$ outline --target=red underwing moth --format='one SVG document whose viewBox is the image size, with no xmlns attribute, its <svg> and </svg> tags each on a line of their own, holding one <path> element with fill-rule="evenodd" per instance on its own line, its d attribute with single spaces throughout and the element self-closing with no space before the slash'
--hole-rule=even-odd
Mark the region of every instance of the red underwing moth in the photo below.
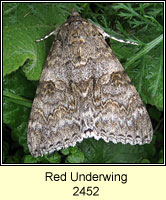
<svg viewBox="0 0 166 200">
<path fill-rule="evenodd" d="M 146 109 L 139 95 L 119 61 L 114 55 L 112 50 L 106 42 L 104 36 L 99 28 L 81 17 L 77 12 L 73 12 L 65 23 L 58 29 L 56 38 L 54 41 L 44 67 L 36 93 L 31 112 L 28 128 L 28 146 L 31 153 L 34 157 L 40 156 L 71 146 L 75 146 L 77 142 L 81 142 L 85 138 L 93 137 L 98 140 L 102 138 L 104 141 L 116 143 L 120 142 L 124 144 L 128 143 L 132 145 L 150 143 L 152 139 L 153 131 L 150 119 Z"/>
</svg>

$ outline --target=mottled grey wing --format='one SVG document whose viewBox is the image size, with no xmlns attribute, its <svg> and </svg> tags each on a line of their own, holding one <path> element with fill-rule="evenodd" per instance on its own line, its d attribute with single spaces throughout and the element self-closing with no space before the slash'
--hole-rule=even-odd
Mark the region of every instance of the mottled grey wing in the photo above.
<svg viewBox="0 0 166 200">
<path fill-rule="evenodd" d="M 36 157 L 44 154 L 51 153 L 56 150 L 70 146 L 74 146 L 77 141 L 81 140 L 82 137 L 80 133 L 80 129 L 76 122 L 72 118 L 75 107 L 73 97 L 68 93 L 67 95 L 67 88 L 63 89 L 63 85 L 60 83 L 56 83 L 59 87 L 58 89 L 56 84 L 56 87 L 54 82 L 50 81 L 41 82 L 37 92 L 37 94 L 34 100 L 29 122 L 28 131 L 28 143 L 29 149 L 32 155 Z"/>
<path fill-rule="evenodd" d="M 77 141 L 81 141 L 83 138 L 80 131 L 79 109 L 77 103 L 77 99 L 75 98 L 71 89 L 71 85 L 70 78 L 67 71 L 62 57 L 63 51 L 62 46 L 60 49 L 59 45 L 63 45 L 57 40 L 55 40 L 42 73 L 39 85 L 36 92 L 36 96 L 34 100 L 30 116 L 28 128 L 28 146 L 31 153 L 35 157 L 50 153 L 56 150 L 60 150 L 61 148 L 65 148 L 69 146 L 74 146 Z"/>
<path fill-rule="evenodd" d="M 95 126 L 96 128 L 97 136 L 103 138 L 107 142 L 111 141 L 115 143 L 121 142 L 124 144 L 129 143 L 132 145 L 139 144 L 143 144 L 150 143 L 152 139 L 153 131 L 150 119 L 146 109 L 140 97 L 135 88 L 131 83 L 129 78 L 124 71 L 119 71 L 111 74 L 105 77 L 104 81 L 98 79 L 98 86 L 95 87 L 98 88 L 100 84 L 100 91 L 96 92 L 100 94 L 97 97 L 97 101 L 100 101 L 100 110 L 97 115 L 98 116 L 96 122 Z M 95 96 L 94 101 L 95 103 Z"/>
</svg>

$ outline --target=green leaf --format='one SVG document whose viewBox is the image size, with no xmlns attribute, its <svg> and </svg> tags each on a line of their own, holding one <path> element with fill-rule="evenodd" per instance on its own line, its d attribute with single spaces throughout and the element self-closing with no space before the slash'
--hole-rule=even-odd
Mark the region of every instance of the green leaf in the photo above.
<svg viewBox="0 0 166 200">
<path fill-rule="evenodd" d="M 147 55 L 143 57 L 138 62 L 133 65 L 138 66 L 133 69 L 127 69 L 127 71 L 129 75 L 137 89 L 143 100 L 146 104 L 150 104 L 156 106 L 158 110 L 162 111 L 163 109 L 163 63 L 162 58 L 163 60 L 162 46 L 159 46 L 159 47 L 155 49 L 153 53 L 151 55 Z M 153 57 L 154 52 L 156 51 L 160 51 L 161 53 L 159 58 L 157 57 Z"/>
<path fill-rule="evenodd" d="M 38 157 L 36 158 L 31 155 L 26 155 L 24 158 L 24 163 L 59 163 L 61 159 L 61 157 L 57 152 L 55 153 L 54 153 L 50 155 L 46 155 L 42 157 Z"/>
<path fill-rule="evenodd" d="M 37 163 L 41 160 L 38 158 L 36 158 L 30 155 L 26 155 L 24 158 L 24 163 Z"/>
<path fill-rule="evenodd" d="M 157 120 L 155 121 L 159 121 L 161 117 L 162 113 L 163 112 L 161 112 L 154 107 L 150 107 L 148 110 L 149 114 L 151 118 Z"/>
<path fill-rule="evenodd" d="M 164 154 L 162 149 L 160 152 L 160 160 L 159 158 L 158 163 L 164 163 Z"/>
<path fill-rule="evenodd" d="M 8 101 L 22 105 L 30 108 L 32 107 L 32 102 L 31 101 L 21 97 L 12 93 L 7 91 L 3 91 L 3 95 L 4 99 L 8 100 Z"/>
<path fill-rule="evenodd" d="M 66 162 L 69 163 L 83 163 L 84 159 L 84 154 L 81 152 L 76 152 L 74 153 L 73 153 L 67 157 Z"/>
<path fill-rule="evenodd" d="M 146 45 L 142 50 L 141 48 L 141 51 L 137 53 L 137 54 L 132 57 L 129 57 L 131 58 L 127 60 L 129 61 L 125 63 L 124 67 L 126 68 L 136 61 L 136 60 L 146 54 L 157 45 L 163 41 L 163 34 L 161 35 L 155 39 L 151 42 Z"/>
<path fill-rule="evenodd" d="M 48 154 L 44 156 L 44 160 L 45 159 L 50 163 L 60 163 L 61 159 L 61 156 L 56 152 L 54 152 L 54 153 L 50 155 Z M 45 163 L 44 161 L 43 163 Z"/>
<path fill-rule="evenodd" d="M 33 84 L 29 81 L 28 81 L 24 75 L 21 70 L 19 70 L 7 76 L 3 79 L 3 85 L 4 89 L 3 90 L 8 94 L 13 94 L 8 98 L 4 98 L 3 101 L 3 123 L 9 125 L 12 130 L 12 137 L 14 141 L 16 141 L 24 147 L 25 152 L 28 152 L 27 143 L 27 126 L 30 112 L 30 108 L 26 107 L 15 102 L 15 103 L 9 100 L 16 94 L 25 98 L 33 98 L 33 97 L 35 93 L 35 88 Z M 15 97 L 15 101 L 18 101 L 17 97 L 16 99 Z"/>
<path fill-rule="evenodd" d="M 70 153 L 69 148 L 65 148 L 67 149 L 62 149 L 61 152 L 63 155 L 68 155 Z"/>
<path fill-rule="evenodd" d="M 142 163 L 146 163 L 146 164 L 151 162 L 147 159 L 143 159 L 141 162 Z"/>
<path fill-rule="evenodd" d="M 85 139 L 82 143 L 78 145 L 80 149 L 84 154 L 85 158 L 84 162 L 87 163 L 140 163 L 142 160 L 147 158 L 155 154 L 155 149 L 153 144 L 141 145 L 143 146 L 137 145 L 133 146 L 129 144 L 124 145 L 120 143 L 116 144 L 114 144 L 111 142 L 107 143 L 102 140 L 102 139 L 98 141 L 94 139 Z M 151 152 L 149 155 L 149 150 L 151 150 Z"/>
</svg>

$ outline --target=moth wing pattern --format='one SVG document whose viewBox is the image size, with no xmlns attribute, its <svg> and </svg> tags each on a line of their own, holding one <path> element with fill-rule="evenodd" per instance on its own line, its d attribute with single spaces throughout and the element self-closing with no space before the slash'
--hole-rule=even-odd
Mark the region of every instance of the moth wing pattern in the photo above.
<svg viewBox="0 0 166 200">
<path fill-rule="evenodd" d="M 28 146 L 31 153 L 35 157 L 44 155 L 69 146 L 75 146 L 77 142 L 81 142 L 85 138 L 93 137 L 97 140 L 101 138 L 107 142 L 111 141 L 114 143 L 122 142 L 124 144 L 129 143 L 132 145 L 149 143 L 152 139 L 153 131 L 150 119 L 145 107 L 135 88 L 131 83 L 130 79 L 106 42 L 103 36 L 97 28 L 97 27 L 81 17 L 78 13 L 73 12 L 68 20 L 61 26 L 53 43 L 41 76 L 32 107 L 28 128 Z"/>
</svg>

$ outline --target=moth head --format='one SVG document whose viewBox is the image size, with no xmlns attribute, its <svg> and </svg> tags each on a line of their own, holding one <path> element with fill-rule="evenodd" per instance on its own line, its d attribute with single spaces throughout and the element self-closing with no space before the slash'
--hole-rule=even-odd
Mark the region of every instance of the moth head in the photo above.
<svg viewBox="0 0 166 200">
<path fill-rule="evenodd" d="M 73 10 L 71 14 L 69 15 L 67 19 L 78 17 L 80 17 L 80 14 L 77 12 Z"/>
<path fill-rule="evenodd" d="M 70 16 L 70 17 L 79 16 L 81 15 L 77 12 L 76 11 L 72 11 L 71 15 Z"/>
</svg>

